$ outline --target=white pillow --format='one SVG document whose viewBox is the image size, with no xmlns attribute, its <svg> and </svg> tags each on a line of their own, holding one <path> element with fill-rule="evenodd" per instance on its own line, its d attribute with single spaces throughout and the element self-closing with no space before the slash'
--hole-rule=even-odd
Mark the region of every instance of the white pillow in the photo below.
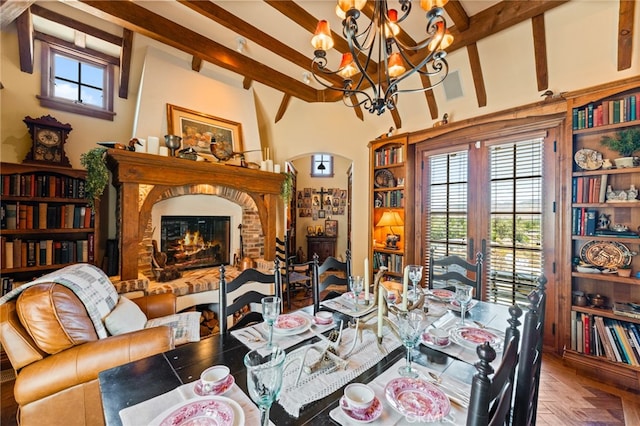
<svg viewBox="0 0 640 426">
<path fill-rule="evenodd" d="M 147 317 L 137 304 L 125 297 L 121 296 L 115 308 L 105 318 L 105 326 L 111 335 L 117 335 L 138 330 L 142 330 L 147 322 Z"/>
<path fill-rule="evenodd" d="M 198 342 L 200 339 L 200 312 L 194 311 L 175 314 L 153 319 L 146 322 L 145 328 L 167 325 L 172 329 L 174 338 L 174 344 L 178 345 L 190 342 Z"/>
</svg>

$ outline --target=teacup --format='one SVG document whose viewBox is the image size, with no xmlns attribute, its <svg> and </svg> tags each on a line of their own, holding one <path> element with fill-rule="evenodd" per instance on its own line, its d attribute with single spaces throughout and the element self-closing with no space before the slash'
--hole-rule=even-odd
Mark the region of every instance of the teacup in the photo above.
<svg viewBox="0 0 640 426">
<path fill-rule="evenodd" d="M 333 315 L 331 312 L 325 311 L 318 311 L 315 316 L 315 320 L 317 324 L 325 325 L 330 324 L 333 320 Z"/>
<path fill-rule="evenodd" d="M 374 401 L 375 395 L 374 391 L 367 385 L 359 383 L 351 383 L 345 388 L 344 395 L 347 405 L 352 410 L 363 411 L 368 409 Z"/>
<path fill-rule="evenodd" d="M 217 365 L 208 368 L 202 372 L 200 376 L 200 380 L 202 384 L 202 389 L 208 393 L 224 384 L 230 373 L 230 369 L 223 365 Z"/>
<path fill-rule="evenodd" d="M 449 344 L 449 335 L 446 330 L 438 328 L 432 328 L 428 330 L 427 337 L 430 342 L 435 345 L 440 346 L 445 346 Z"/>
</svg>

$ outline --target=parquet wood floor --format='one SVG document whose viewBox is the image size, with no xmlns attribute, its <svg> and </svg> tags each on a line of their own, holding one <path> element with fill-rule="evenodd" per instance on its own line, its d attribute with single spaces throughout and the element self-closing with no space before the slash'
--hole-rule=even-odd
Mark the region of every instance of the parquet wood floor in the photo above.
<svg viewBox="0 0 640 426">
<path fill-rule="evenodd" d="M 537 425 L 544 426 L 622 426 L 640 426 L 640 392 L 633 392 L 622 390 L 577 374 L 575 370 L 564 365 L 562 358 L 554 354 L 544 354 L 543 359 L 537 421 Z M 18 426 L 15 417 L 17 407 L 13 395 L 13 381 L 0 384 L 1 395 L 0 424 L 4 426 Z M 311 304 L 311 299 L 301 292 L 292 301 L 292 308 L 296 309 Z"/>
</svg>

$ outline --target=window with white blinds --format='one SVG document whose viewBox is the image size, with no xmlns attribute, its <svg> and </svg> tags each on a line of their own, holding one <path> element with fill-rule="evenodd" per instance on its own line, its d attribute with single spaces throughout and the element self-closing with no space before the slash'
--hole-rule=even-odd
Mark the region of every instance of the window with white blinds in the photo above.
<svg viewBox="0 0 640 426">
<path fill-rule="evenodd" d="M 455 255 L 465 258 L 467 249 L 468 201 L 467 197 L 468 183 L 468 154 L 466 150 L 449 153 L 429 156 L 429 185 L 427 209 L 427 234 L 429 248 L 434 250 L 434 254 L 436 258 L 444 256 Z"/>
<path fill-rule="evenodd" d="M 543 138 L 537 138 L 523 141 L 489 146 L 491 199 L 489 255 L 485 264 L 488 272 L 487 301 L 510 305 L 519 301 L 526 301 L 526 295 L 536 286 L 536 278 L 542 271 L 543 263 L 542 236 L 543 165 Z"/>
</svg>

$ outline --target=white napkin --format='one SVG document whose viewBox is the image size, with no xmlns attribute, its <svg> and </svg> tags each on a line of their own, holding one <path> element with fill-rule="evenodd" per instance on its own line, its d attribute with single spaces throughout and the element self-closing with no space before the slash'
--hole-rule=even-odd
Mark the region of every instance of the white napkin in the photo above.
<svg viewBox="0 0 640 426">
<path fill-rule="evenodd" d="M 403 416 L 392 407 L 387 400 L 384 393 L 385 387 L 391 380 L 399 377 L 398 368 L 405 365 L 405 359 L 399 361 L 384 372 L 368 385 L 374 390 L 383 407 L 383 411 L 380 417 L 368 425 L 377 426 L 413 425 L 417 423 L 417 419 Z M 451 423 L 457 425 L 466 425 L 466 408 L 462 408 L 458 405 L 452 404 L 450 413 L 447 418 L 447 423 Z M 330 417 L 339 424 L 345 426 L 357 425 L 359 423 L 349 418 L 339 406 L 330 411 Z M 431 369 L 414 363 L 411 365 L 425 374 Z M 467 393 L 470 393 L 470 386 L 462 384 L 456 380 L 456 385 L 463 389 L 467 389 Z M 449 377 L 443 376 L 443 380 L 449 381 Z"/>
<path fill-rule="evenodd" d="M 136 426 L 148 424 L 164 411 L 171 407 L 185 402 L 186 401 L 199 396 L 193 391 L 197 381 L 195 381 L 181 386 L 171 391 L 135 405 L 121 410 L 119 414 L 122 421 L 123 426 Z M 234 384 L 229 392 L 222 395 L 233 400 L 238 403 L 244 412 L 246 425 L 255 425 L 260 423 L 260 411 L 248 396 L 239 388 L 237 384 Z"/>
<path fill-rule="evenodd" d="M 361 317 L 377 309 L 377 305 L 370 303 L 369 305 L 359 304 L 357 311 L 355 308 L 353 297 L 349 297 L 347 293 L 335 298 L 327 300 L 321 302 L 321 305 L 325 306 L 333 310 L 337 311 L 355 318 Z"/>
<path fill-rule="evenodd" d="M 314 337 L 312 330 L 318 334 L 337 327 L 335 322 L 325 325 L 316 325 L 312 316 L 303 311 L 299 311 L 294 314 L 304 316 L 310 323 L 310 327 L 303 332 L 298 334 L 288 335 L 273 333 L 273 342 L 282 348 L 286 349 L 310 338 Z M 265 323 L 260 323 L 252 326 L 232 331 L 231 334 L 251 350 L 264 346 L 267 342 L 269 330 Z M 261 336 L 262 340 L 256 341 L 251 336 Z"/>
</svg>

